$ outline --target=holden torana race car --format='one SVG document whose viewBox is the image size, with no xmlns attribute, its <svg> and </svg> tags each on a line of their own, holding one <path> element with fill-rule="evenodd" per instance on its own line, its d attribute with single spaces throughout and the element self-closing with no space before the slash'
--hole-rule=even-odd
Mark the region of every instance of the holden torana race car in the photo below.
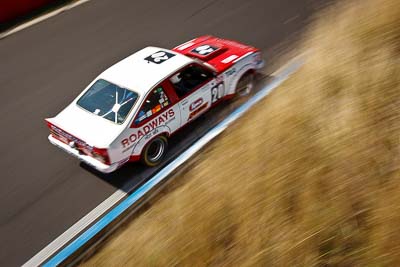
<svg viewBox="0 0 400 267">
<path fill-rule="evenodd" d="M 171 50 L 155 47 L 144 48 L 110 67 L 93 80 L 78 97 L 55 117 L 46 119 L 50 132 L 48 138 L 51 143 L 98 170 L 105 173 L 112 172 L 127 162 L 140 160 L 148 166 L 154 166 L 160 163 L 167 150 L 168 138 L 178 130 L 223 100 L 239 95 L 247 95 L 252 88 L 254 72 L 264 65 L 259 49 L 233 41 L 218 38 L 211 36 L 203 36 L 180 45 Z"/>
</svg>

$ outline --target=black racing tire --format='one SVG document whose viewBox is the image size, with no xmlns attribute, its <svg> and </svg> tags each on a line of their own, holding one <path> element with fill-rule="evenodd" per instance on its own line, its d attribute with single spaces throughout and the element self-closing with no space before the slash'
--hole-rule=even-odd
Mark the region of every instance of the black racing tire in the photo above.
<svg viewBox="0 0 400 267">
<path fill-rule="evenodd" d="M 163 159 L 167 151 L 168 145 L 168 140 L 166 136 L 161 135 L 156 137 L 147 144 L 146 145 L 143 150 L 142 153 L 141 159 L 144 164 L 150 167 L 152 167 L 156 166 L 161 163 L 162 159 Z"/>
<path fill-rule="evenodd" d="M 250 94 L 254 87 L 254 73 L 251 71 L 249 71 L 242 75 L 242 76 L 239 80 L 236 86 L 235 92 L 238 97 L 242 97 L 246 96 Z"/>
</svg>

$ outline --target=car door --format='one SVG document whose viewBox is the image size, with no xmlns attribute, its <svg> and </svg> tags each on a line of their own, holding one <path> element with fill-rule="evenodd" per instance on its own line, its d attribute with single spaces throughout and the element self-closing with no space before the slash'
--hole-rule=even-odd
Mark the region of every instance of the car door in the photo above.
<svg viewBox="0 0 400 267">
<path fill-rule="evenodd" d="M 198 64 L 194 63 L 185 67 L 169 78 L 179 100 L 179 106 L 181 113 L 181 126 L 182 126 L 199 116 L 209 109 L 212 104 L 212 89 L 215 85 L 215 80 L 212 71 Z"/>
<path fill-rule="evenodd" d="M 181 124 L 179 107 L 174 98 L 169 95 L 166 89 L 167 86 L 163 82 L 153 88 L 146 97 L 139 108 L 137 113 L 130 127 L 126 132 L 125 138 L 122 141 L 122 143 L 124 150 L 131 149 L 131 155 L 140 155 L 143 148 L 147 143 L 150 140 L 156 136 L 161 134 L 165 134 L 169 135 L 178 129 Z"/>
</svg>

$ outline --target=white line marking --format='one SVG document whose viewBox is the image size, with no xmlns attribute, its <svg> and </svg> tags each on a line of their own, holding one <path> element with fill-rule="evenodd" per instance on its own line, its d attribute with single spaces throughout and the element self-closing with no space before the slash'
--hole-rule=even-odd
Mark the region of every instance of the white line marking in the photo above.
<svg viewBox="0 0 400 267">
<path fill-rule="evenodd" d="M 17 26 L 9 30 L 2 33 L 0 33 L 0 39 L 4 38 L 15 33 L 34 25 L 43 21 L 59 14 L 62 12 L 69 10 L 77 6 L 85 3 L 91 1 L 89 0 L 79 0 L 55 10 L 51 12 L 45 14 L 27 22 Z"/>
<path fill-rule="evenodd" d="M 121 190 L 118 190 L 105 200 L 94 209 L 82 218 L 62 234 L 49 244 L 43 249 L 23 265 L 21 266 L 25 267 L 38 266 L 55 253 L 71 240 L 77 235 L 90 225 L 97 219 L 101 216 L 113 206 L 122 200 L 128 194 Z"/>
<path fill-rule="evenodd" d="M 112 207 L 118 203 L 128 195 L 124 192 L 129 190 L 124 189 L 125 191 L 120 190 L 118 190 L 94 209 L 44 248 L 23 265 L 23 267 L 39 266 L 41 264 L 62 248 L 76 236 L 104 214 Z M 299 63 L 304 55 L 300 55 L 291 60 L 286 64 L 272 74 L 272 76 L 276 76 L 277 80 L 273 81 L 274 84 L 270 85 L 270 89 L 265 92 L 255 99 L 252 98 L 237 109 L 245 105 L 247 105 L 244 111 L 234 114 L 236 115 L 231 114 L 229 122 L 218 130 L 207 134 L 207 141 L 211 136 L 211 139 L 218 135 L 230 124 L 238 118 L 257 102 L 267 95 L 271 91 L 281 83 L 289 74 L 293 72 L 293 69 L 298 68 Z M 188 150 L 198 151 L 197 145 L 199 145 L 197 142 L 196 147 L 189 147 Z M 180 165 L 187 159 L 176 163 Z M 257 95 L 262 92 L 258 92 Z"/>
</svg>

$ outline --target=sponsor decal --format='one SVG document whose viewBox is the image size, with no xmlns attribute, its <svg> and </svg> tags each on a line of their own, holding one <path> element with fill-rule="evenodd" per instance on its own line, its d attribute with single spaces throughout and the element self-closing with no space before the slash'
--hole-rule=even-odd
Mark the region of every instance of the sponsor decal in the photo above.
<svg viewBox="0 0 400 267">
<path fill-rule="evenodd" d="M 232 75 L 236 72 L 236 68 L 232 68 L 230 69 L 225 72 L 227 76 L 231 76 Z"/>
<path fill-rule="evenodd" d="M 158 127 L 164 125 L 168 122 L 174 119 L 175 119 L 175 113 L 173 109 L 169 109 L 169 110 L 163 113 L 152 120 L 137 130 L 137 132 L 132 133 L 130 136 L 122 140 L 121 143 L 123 147 L 124 148 L 128 147 L 134 143 L 147 135 L 152 132 Z"/>
<path fill-rule="evenodd" d="M 163 51 L 162 50 L 157 52 L 156 52 L 145 58 L 146 61 L 150 63 L 160 64 L 175 56 L 175 54 L 169 52 Z"/>
<path fill-rule="evenodd" d="M 155 106 L 152 110 L 153 115 L 154 114 L 160 111 L 161 109 L 161 105 L 159 105 Z"/>
<path fill-rule="evenodd" d="M 194 111 L 197 108 L 204 102 L 203 98 L 200 98 L 191 103 L 190 107 L 189 108 L 190 111 Z"/>
<path fill-rule="evenodd" d="M 256 64 L 258 65 L 263 63 L 263 60 L 261 56 L 261 53 L 255 53 L 253 57 L 255 61 Z"/>
<path fill-rule="evenodd" d="M 160 112 L 163 108 L 169 105 L 169 100 L 167 96 L 164 92 L 162 88 L 163 87 L 158 87 L 157 89 L 153 90 L 152 95 L 150 95 L 146 101 L 146 105 L 143 105 L 135 121 L 136 124 L 139 124 L 140 122 L 153 115 Z"/>
<path fill-rule="evenodd" d="M 146 114 L 142 111 L 141 112 L 143 113 L 139 114 L 140 116 L 138 120 L 139 122 L 147 118 Z"/>
<path fill-rule="evenodd" d="M 201 112 L 207 108 L 208 104 L 207 102 L 206 102 L 197 109 L 193 111 L 189 114 L 189 116 L 188 120 L 192 120 L 195 117 L 201 113 L 199 112 Z"/>
<path fill-rule="evenodd" d="M 50 125 L 51 129 L 61 137 L 62 137 L 65 142 L 66 143 L 71 147 L 76 147 L 76 145 L 82 146 L 83 147 L 87 147 L 91 148 L 91 147 L 81 140 L 69 134 L 64 131 L 53 125 Z"/>
</svg>

